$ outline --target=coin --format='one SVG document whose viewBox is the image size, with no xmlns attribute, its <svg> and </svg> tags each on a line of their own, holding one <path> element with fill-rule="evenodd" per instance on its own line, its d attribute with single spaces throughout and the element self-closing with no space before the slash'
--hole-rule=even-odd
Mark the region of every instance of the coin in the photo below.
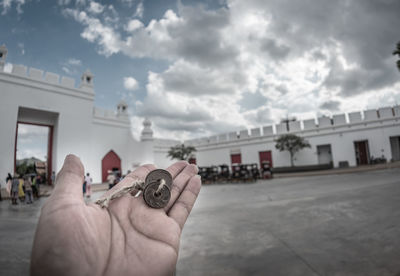
<svg viewBox="0 0 400 276">
<path fill-rule="evenodd" d="M 145 180 L 143 196 L 146 203 L 149 207 L 156 208 L 162 208 L 166 206 L 170 200 L 171 194 L 170 190 L 172 185 L 172 176 L 167 170 L 158 169 L 153 171 L 148 174 Z"/>
</svg>

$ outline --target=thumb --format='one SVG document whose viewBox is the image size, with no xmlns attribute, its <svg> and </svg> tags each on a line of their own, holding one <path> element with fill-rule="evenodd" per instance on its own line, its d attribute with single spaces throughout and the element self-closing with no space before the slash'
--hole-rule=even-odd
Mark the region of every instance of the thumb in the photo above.
<svg viewBox="0 0 400 276">
<path fill-rule="evenodd" d="M 52 196 L 59 197 L 67 195 L 74 197 L 79 198 L 83 200 L 83 191 L 82 187 L 84 179 L 84 169 L 83 165 L 78 157 L 71 154 L 66 156 L 63 167 L 56 177 L 55 186 L 53 191 Z"/>
</svg>

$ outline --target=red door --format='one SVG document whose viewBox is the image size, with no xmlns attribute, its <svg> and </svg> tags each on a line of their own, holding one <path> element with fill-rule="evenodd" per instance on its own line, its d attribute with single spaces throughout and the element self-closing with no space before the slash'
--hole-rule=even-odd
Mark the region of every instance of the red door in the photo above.
<svg viewBox="0 0 400 276">
<path fill-rule="evenodd" d="M 117 154 L 113 151 L 111 150 L 103 157 L 102 162 L 102 182 L 106 182 L 109 170 L 117 170 L 121 172 L 121 160 Z"/>
<path fill-rule="evenodd" d="M 231 154 L 231 164 L 241 164 L 241 154 Z"/>
<path fill-rule="evenodd" d="M 358 142 L 354 142 L 355 147 L 356 161 L 357 165 L 365 165 L 369 163 L 369 156 L 368 151 L 369 153 L 368 146 L 368 142 L 366 141 L 356 141 Z"/>
<path fill-rule="evenodd" d="M 270 151 L 261 151 L 263 152 L 259 152 L 260 168 L 262 168 L 262 165 L 264 161 L 269 161 L 270 166 L 271 168 L 273 167 L 272 158 L 272 152 Z"/>
</svg>

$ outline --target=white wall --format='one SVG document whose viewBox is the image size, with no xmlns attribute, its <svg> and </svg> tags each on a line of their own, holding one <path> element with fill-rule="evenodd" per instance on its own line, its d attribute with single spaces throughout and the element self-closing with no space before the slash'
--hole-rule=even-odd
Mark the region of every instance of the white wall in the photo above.
<svg viewBox="0 0 400 276">
<path fill-rule="evenodd" d="M 70 152 L 78 154 L 86 150 L 82 139 L 91 120 L 91 113 L 94 94 L 60 86 L 51 84 L 41 81 L 32 80 L 25 76 L 3 73 L 0 72 L 0 88 L 2 101 L 0 101 L 1 123 L 2 128 L 6 130 L 1 132 L 1 139 L 2 143 L 0 151 L 2 155 L 0 167 L 0 173 L 2 176 L 6 172 L 13 172 L 14 152 L 15 136 L 17 117 L 19 107 L 34 109 L 51 112 L 59 114 L 58 121 L 55 126 L 55 136 L 57 151 L 53 146 L 53 152 L 56 152 L 53 167 L 54 170 L 59 170 L 66 154 Z M 49 123 L 40 118 L 36 118 L 38 123 Z"/>
<path fill-rule="evenodd" d="M 291 124 L 292 127 L 289 132 L 303 137 L 310 143 L 311 148 L 306 148 L 295 154 L 294 165 L 314 165 L 318 164 L 317 146 L 331 144 L 332 158 L 336 168 L 340 161 L 347 161 L 350 166 L 355 166 L 356 162 L 354 145 L 354 141 L 368 140 L 370 156 L 379 157 L 383 154 L 389 161 L 392 157 L 390 145 L 390 136 L 400 136 L 400 114 L 395 112 L 400 108 L 396 106 L 393 108 L 385 108 L 378 110 L 370 110 L 366 112 L 365 119 L 362 119 L 361 113 L 354 112 L 349 115 L 350 120 L 348 123 L 345 114 L 339 114 L 334 116 L 332 121 L 330 117 L 324 117 L 318 118 L 318 124 L 314 124 L 314 120 L 308 120 L 303 123 Z M 250 135 L 239 135 L 239 138 L 223 134 L 218 135 L 216 139 L 210 139 L 206 137 L 199 139 L 184 141 L 188 144 L 194 145 L 198 151 L 196 154 L 198 166 L 207 166 L 225 164 L 230 164 L 230 156 L 232 150 L 240 151 L 242 158 L 242 163 L 255 163 L 259 164 L 259 151 L 272 151 L 272 158 L 274 167 L 290 166 L 290 156 L 288 152 L 280 152 L 275 149 L 275 144 L 274 140 L 279 137 L 280 133 L 275 132 L 282 130 L 280 126 L 274 129 L 273 125 L 262 127 L 264 133 L 261 135 L 256 131 L 252 131 Z M 223 141 L 218 137 L 224 137 Z"/>
<path fill-rule="evenodd" d="M 172 160 L 169 158 L 167 156 L 168 151 L 166 150 L 155 150 L 154 153 L 154 163 L 157 168 L 162 168 L 164 169 L 168 167 L 173 163 L 177 161 L 176 160 Z"/>
<path fill-rule="evenodd" d="M 27 69 L 22 66 L 15 66 L 12 74 L 0 72 L 0 124 L 1 128 L 0 135 L 0 176 L 5 177 L 8 172 L 13 173 L 14 167 L 14 151 L 17 119 L 37 123 L 42 123 L 54 125 L 53 147 L 53 170 L 57 172 L 61 169 L 65 156 L 72 153 L 80 157 L 85 167 L 86 172 L 90 172 L 95 182 L 101 182 L 101 161 L 105 154 L 112 149 L 121 157 L 123 173 L 144 161 L 152 163 L 152 142 L 142 144 L 132 138 L 129 117 L 117 117 L 112 110 L 102 113 L 97 112 L 93 105 L 94 99 L 94 92 L 92 88 L 87 86 L 75 89 L 73 81 L 63 78 L 59 81 L 59 76 L 54 74 L 45 74 L 41 71 L 31 70 L 31 75 L 27 75 Z M 18 119 L 18 111 L 20 107 L 27 108 L 32 111 L 24 112 Z M 42 112 L 50 112 L 55 115 L 56 119 L 50 117 Z M 147 150 L 151 151 L 150 155 L 144 156 Z"/>
</svg>

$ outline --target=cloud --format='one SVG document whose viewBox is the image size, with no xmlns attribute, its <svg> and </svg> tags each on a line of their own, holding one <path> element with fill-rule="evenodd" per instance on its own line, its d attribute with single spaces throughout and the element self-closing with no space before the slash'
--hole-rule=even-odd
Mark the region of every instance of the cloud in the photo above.
<svg viewBox="0 0 400 276">
<path fill-rule="evenodd" d="M 43 127 L 34 125 L 24 124 L 19 124 L 18 127 L 18 135 L 20 136 L 30 135 L 34 136 L 43 137 L 48 135 L 48 127 Z"/>
<path fill-rule="evenodd" d="M 274 39 L 270 38 L 265 38 L 261 43 L 261 50 L 264 51 L 268 52 L 271 58 L 276 59 L 281 59 L 286 58 L 290 51 L 290 48 L 286 45 L 279 43 Z"/>
<path fill-rule="evenodd" d="M 95 42 L 99 44 L 99 53 L 108 56 L 120 52 L 120 39 L 119 34 L 114 31 L 113 27 L 104 25 L 99 19 L 90 16 L 84 11 L 80 11 L 73 9 L 67 8 L 62 12 L 66 15 L 71 16 L 77 21 L 81 23 L 86 26 L 82 33 L 81 32 L 81 37 L 91 42 Z"/>
<path fill-rule="evenodd" d="M 21 147 L 21 148 L 17 153 L 17 159 L 20 160 L 22 159 L 34 157 L 39 159 L 40 160 L 46 160 L 47 154 L 47 152 L 45 148 L 29 148 Z"/>
<path fill-rule="evenodd" d="M 378 99 L 382 102 L 394 104 L 400 95 L 395 88 L 399 86 L 399 78 L 392 52 L 398 39 L 398 30 L 392 26 L 400 25 L 400 2 L 393 0 L 378 1 L 370 0 L 339 1 L 319 0 L 302 1 L 276 0 L 267 1 L 259 0 L 240 1 L 228 0 L 220 7 L 212 8 L 199 4 L 187 7 L 178 1 L 177 10 L 167 9 L 161 18 L 152 19 L 146 24 L 138 19 L 126 18 L 122 26 L 117 26 L 103 17 L 98 18 L 77 9 L 65 12 L 83 25 L 82 38 L 95 44 L 99 53 L 108 56 L 119 53 L 134 58 L 148 58 L 168 65 L 158 72 L 148 72 L 145 98 L 135 105 L 135 117 L 146 116 L 152 117 L 157 132 L 172 137 L 183 137 L 198 136 L 277 122 L 288 114 L 299 119 L 307 119 L 327 110 L 340 112 L 366 108 L 369 104 L 366 99 Z M 127 5 L 133 5 L 134 1 L 122 1 Z"/>
<path fill-rule="evenodd" d="M 130 20 L 125 27 L 125 30 L 129 32 L 132 32 L 143 27 L 144 26 L 142 22 L 136 19 L 132 19 L 134 20 Z"/>
<path fill-rule="evenodd" d="M 144 13 L 144 7 L 143 2 L 141 2 L 137 5 L 136 10 L 134 16 L 137 17 L 142 18 Z"/>
<path fill-rule="evenodd" d="M 253 110 L 258 108 L 266 104 L 267 100 L 268 99 L 264 96 L 258 91 L 256 93 L 252 93 L 248 92 L 241 94 L 241 98 L 240 101 L 238 101 L 239 104 L 243 110 Z"/>
<path fill-rule="evenodd" d="M 29 158 L 33 156 L 38 158 L 44 160 L 47 153 L 48 127 L 41 127 L 32 125 L 22 124 L 18 124 L 17 157 L 18 159 Z"/>
<path fill-rule="evenodd" d="M 72 4 L 70 3 L 75 2 L 75 6 L 81 7 L 86 5 L 87 3 L 87 1 L 85 0 L 58 0 L 58 5 L 62 6 L 66 6 Z"/>
<path fill-rule="evenodd" d="M 66 73 L 70 75 L 77 75 L 79 74 L 81 70 L 80 71 L 82 65 L 82 61 L 76 58 L 69 58 L 69 59 L 61 63 L 61 69 Z"/>
<path fill-rule="evenodd" d="M 137 80 L 135 78 L 131 77 L 125 77 L 124 80 L 124 87 L 125 89 L 133 91 L 138 89 L 139 88 L 139 84 Z"/>
<path fill-rule="evenodd" d="M 62 6 L 67 5 L 69 5 L 71 2 L 71 0 L 58 0 L 58 4 Z"/>
<path fill-rule="evenodd" d="M 197 96 L 204 95 L 233 94 L 239 90 L 237 86 L 241 83 L 235 84 L 237 75 L 227 72 L 223 75 L 220 74 L 221 72 L 212 68 L 205 68 L 192 63 L 186 62 L 182 60 L 178 60 L 163 73 L 157 75 L 162 83 L 162 89 L 174 93 L 182 93 Z"/>
<path fill-rule="evenodd" d="M 21 51 L 21 55 L 24 55 L 25 54 L 24 43 L 18 43 L 17 45 L 18 47 Z"/>
<path fill-rule="evenodd" d="M 320 105 L 320 108 L 323 109 L 332 111 L 336 111 L 339 110 L 340 106 L 341 103 L 339 101 L 331 100 L 329 101 L 327 101 Z"/>
<path fill-rule="evenodd" d="M 25 0 L 1 0 L 0 5 L 2 8 L 2 13 L 0 14 L 4 15 L 8 13 L 8 12 L 15 3 L 17 13 L 20 14 L 24 13 L 23 12 L 22 7 L 25 3 Z"/>
<path fill-rule="evenodd" d="M 67 63 L 70 65 L 77 66 L 81 66 L 82 64 L 81 60 L 75 58 L 71 58 L 69 59 L 68 59 Z"/>
<path fill-rule="evenodd" d="M 120 0 L 120 2 L 121 2 L 125 5 L 129 7 L 132 7 L 134 3 L 136 0 Z"/>
<path fill-rule="evenodd" d="M 105 7 L 99 3 L 95 2 L 96 1 L 91 1 L 88 8 L 88 12 L 92 13 L 93 14 L 98 14 L 103 12 Z"/>
</svg>

